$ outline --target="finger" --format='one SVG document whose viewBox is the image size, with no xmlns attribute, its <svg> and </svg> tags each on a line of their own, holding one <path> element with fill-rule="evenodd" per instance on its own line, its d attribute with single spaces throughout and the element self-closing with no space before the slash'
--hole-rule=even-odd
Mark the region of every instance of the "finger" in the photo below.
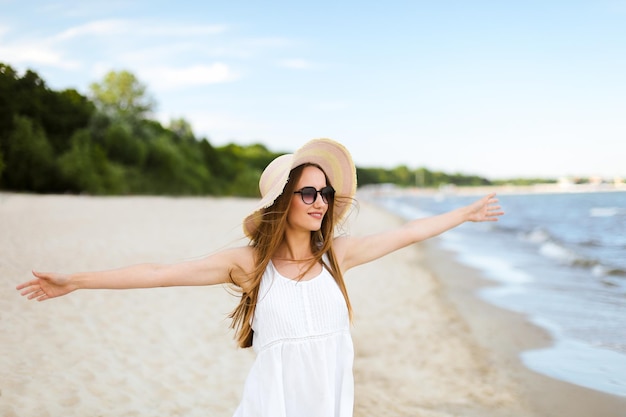
<svg viewBox="0 0 626 417">
<path fill-rule="evenodd" d="M 30 300 L 35 298 L 41 295 L 39 291 L 35 291 L 31 293 L 26 297 Z"/>
<path fill-rule="evenodd" d="M 495 213 L 486 213 L 485 216 L 485 221 L 498 221 L 499 214 Z"/>
<path fill-rule="evenodd" d="M 41 295 L 46 293 L 40 288 L 35 288 L 31 290 L 26 294 L 22 294 L 27 296 L 28 299 L 32 299 L 37 297 Z"/>
<path fill-rule="evenodd" d="M 41 288 L 37 286 L 30 286 L 28 287 L 19 293 L 23 296 L 26 296 L 31 294 L 39 290 Z"/>
<path fill-rule="evenodd" d="M 16 285 L 16 290 L 21 290 L 28 287 L 35 285 L 37 285 L 39 281 L 37 280 L 39 279 L 34 279 L 29 281 L 28 281 L 18 285 L 17 287 Z"/>
</svg>

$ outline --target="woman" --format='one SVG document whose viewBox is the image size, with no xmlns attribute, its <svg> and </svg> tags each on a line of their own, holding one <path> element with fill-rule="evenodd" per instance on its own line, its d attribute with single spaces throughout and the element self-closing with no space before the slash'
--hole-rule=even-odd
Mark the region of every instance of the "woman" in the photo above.
<svg viewBox="0 0 626 417">
<path fill-rule="evenodd" d="M 344 417 L 351 416 L 353 407 L 353 385 L 352 372 L 353 350 L 349 327 L 352 311 L 342 275 L 349 269 L 376 259 L 401 248 L 439 234 L 468 221 L 495 221 L 502 214 L 493 193 L 465 207 L 440 215 L 412 221 L 399 228 L 366 237 L 334 236 L 335 227 L 351 207 L 356 188 L 356 171 L 349 152 L 339 143 L 326 139 L 318 139 L 309 142 L 293 154 L 277 157 L 264 171 L 260 179 L 261 200 L 257 207 L 243 222 L 244 233 L 251 239 L 248 246 L 225 250 L 198 260 L 169 265 L 145 264 L 105 271 L 68 274 L 33 272 L 36 278 L 17 286 L 23 296 L 41 301 L 67 294 L 78 289 L 118 289 L 192 285 L 234 284 L 241 292 L 240 302 L 231 315 L 240 347 L 254 346 L 257 358 L 246 380 L 243 396 L 234 416 L 279 416 Z"/>
</svg>

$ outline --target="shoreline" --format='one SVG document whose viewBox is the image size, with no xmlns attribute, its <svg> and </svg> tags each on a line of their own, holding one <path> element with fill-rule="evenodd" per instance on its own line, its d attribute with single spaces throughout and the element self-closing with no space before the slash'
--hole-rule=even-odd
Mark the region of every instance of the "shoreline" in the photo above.
<svg viewBox="0 0 626 417">
<path fill-rule="evenodd" d="M 412 187 L 399 187 L 392 184 L 369 185 L 359 189 L 358 194 L 363 196 L 388 197 L 407 195 L 421 195 L 425 196 L 442 195 L 472 196 L 488 194 L 494 192 L 500 195 L 519 195 L 542 194 L 583 193 L 626 192 L 626 183 L 617 185 L 605 184 L 558 184 L 513 185 L 464 186 L 457 186 L 452 184 L 434 188 Z"/>
<path fill-rule="evenodd" d="M 523 351 L 551 346 L 554 341 L 551 335 L 545 330 L 530 322 L 526 316 L 495 306 L 480 298 L 477 291 L 483 288 L 498 284 L 481 276 L 480 272 L 459 263 L 454 258 L 455 254 L 437 246 L 436 242 L 424 243 L 425 264 L 446 287 L 446 294 L 459 310 L 478 339 L 483 340 L 487 348 L 492 350 L 497 363 L 510 368 L 514 377 L 518 380 L 530 407 L 543 416 L 615 417 L 626 411 L 626 398 L 569 383 L 534 371 L 524 365 L 520 356 Z M 433 260 L 446 256 L 450 261 Z M 510 329 L 521 329 L 520 333 L 514 332 Z"/>
<path fill-rule="evenodd" d="M 585 417 L 615 417 L 623 415 L 626 405 L 626 397 L 610 394 L 573 384 L 538 373 L 525 366 L 520 356 L 523 351 L 551 346 L 554 341 L 548 331 L 530 322 L 528 318 L 522 314 L 500 308 L 481 298 L 477 292 L 482 289 L 500 284 L 484 277 L 480 271 L 459 262 L 454 252 L 441 247 L 435 238 L 419 244 L 420 262 L 442 284 L 444 297 L 449 300 L 469 327 L 472 334 L 482 347 L 487 350 L 496 367 L 505 368 L 518 387 L 523 402 L 534 415 L 548 417 L 552 416 Z M 372 203 L 369 203 L 391 215 L 397 216 Z M 404 221 L 397 215 L 399 223 Z"/>
<path fill-rule="evenodd" d="M 85 196 L 0 194 L 0 284 L 4 289 L 0 294 L 0 366 L 4 371 L 0 384 L 0 415 L 8 417 L 99 415 L 103 417 L 130 416 L 232 416 L 254 357 L 252 350 L 237 350 L 227 316 L 238 300 L 227 287 L 179 287 L 124 291 L 82 291 L 42 303 L 24 300 L 13 288 L 28 277 L 32 268 L 67 272 L 110 268 L 140 262 L 171 262 L 195 258 L 235 245 L 245 245 L 240 221 L 257 202 L 251 199 L 196 197 L 89 197 Z M 525 368 L 519 358 L 520 349 L 550 344 L 550 336 L 520 316 L 494 307 L 479 299 L 475 290 L 489 283 L 479 273 L 454 262 L 454 257 L 431 241 L 403 249 L 346 273 L 346 282 L 356 314 L 352 331 L 355 349 L 355 416 L 417 417 L 618 417 L 626 401 L 539 375 Z M 359 211 L 352 213 L 344 228 L 353 235 L 376 233 L 401 224 L 400 217 L 362 199 Z"/>
</svg>

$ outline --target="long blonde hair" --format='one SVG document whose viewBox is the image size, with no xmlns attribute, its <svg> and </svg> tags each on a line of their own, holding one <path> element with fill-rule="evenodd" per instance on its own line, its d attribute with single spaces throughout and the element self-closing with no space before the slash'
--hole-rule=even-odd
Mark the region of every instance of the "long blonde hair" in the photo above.
<svg viewBox="0 0 626 417">
<path fill-rule="evenodd" d="M 287 222 L 287 218 L 296 184 L 300 178 L 305 167 L 314 166 L 323 171 L 320 167 L 314 164 L 303 164 L 291 170 L 288 181 L 282 193 L 271 206 L 267 208 L 260 214 L 261 222 L 251 239 L 250 244 L 254 249 L 255 255 L 255 268 L 250 275 L 246 287 L 248 291 L 243 291 L 238 305 L 228 317 L 232 319 L 231 328 L 235 329 L 237 342 L 240 348 L 246 348 L 252 346 L 253 330 L 251 326 L 258 298 L 261 279 L 270 261 L 283 241 L 285 234 Z M 321 262 L 334 278 L 345 299 L 350 319 L 352 321 L 352 308 L 342 274 L 337 261 L 332 245 L 337 220 L 334 214 L 334 207 L 337 199 L 346 198 L 336 195 L 332 205 L 331 203 L 322 222 L 320 230 L 311 233 L 310 245 L 313 255 L 309 269 Z M 327 178 L 327 185 L 332 185 Z"/>
</svg>

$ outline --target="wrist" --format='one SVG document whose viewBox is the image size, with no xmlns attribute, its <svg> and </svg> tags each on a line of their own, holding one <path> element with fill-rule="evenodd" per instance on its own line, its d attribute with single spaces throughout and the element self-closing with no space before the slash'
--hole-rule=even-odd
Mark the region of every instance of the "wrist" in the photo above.
<svg viewBox="0 0 626 417">
<path fill-rule="evenodd" d="M 66 285 L 69 287 L 70 291 L 74 291 L 79 289 L 83 289 L 87 288 L 84 274 L 78 273 L 74 273 L 72 274 L 68 274 L 66 277 Z"/>
<path fill-rule="evenodd" d="M 461 212 L 462 223 L 469 222 L 467 221 L 472 221 L 472 209 L 471 205 L 469 205 L 461 208 L 462 214 Z"/>
</svg>

